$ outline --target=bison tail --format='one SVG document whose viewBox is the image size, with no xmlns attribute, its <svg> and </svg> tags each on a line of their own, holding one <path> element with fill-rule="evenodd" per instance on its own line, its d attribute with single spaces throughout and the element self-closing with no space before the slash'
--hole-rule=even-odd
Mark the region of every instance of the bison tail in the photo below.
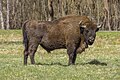
<svg viewBox="0 0 120 80">
<path fill-rule="evenodd" d="M 25 49 L 25 51 L 28 51 L 28 43 L 29 41 L 27 35 L 26 29 L 26 25 L 28 21 L 25 21 L 23 24 L 22 28 L 23 36 L 23 42 Z"/>
</svg>

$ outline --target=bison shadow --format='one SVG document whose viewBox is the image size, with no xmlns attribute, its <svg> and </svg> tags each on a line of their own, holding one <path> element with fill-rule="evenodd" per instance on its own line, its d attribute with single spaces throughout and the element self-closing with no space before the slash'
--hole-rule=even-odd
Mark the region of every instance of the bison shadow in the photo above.
<svg viewBox="0 0 120 80">
<path fill-rule="evenodd" d="M 107 66 L 107 63 L 98 61 L 99 60 L 94 59 L 92 60 L 91 61 L 86 63 L 82 63 L 81 64 L 79 63 L 74 64 L 76 65 L 85 65 L 89 64 L 92 65 L 96 65 Z M 62 64 L 59 62 L 55 62 L 57 63 L 36 63 L 36 65 L 43 65 L 47 66 L 58 65 L 66 67 L 69 65 Z"/>
<path fill-rule="evenodd" d="M 58 62 L 54 63 L 42 63 L 38 62 L 40 63 L 36 63 L 36 65 L 43 65 L 48 66 L 57 65 L 64 66 L 65 67 L 69 65 L 62 64 Z"/>
<path fill-rule="evenodd" d="M 98 61 L 99 60 L 94 59 L 92 60 L 91 61 L 86 63 L 82 63 L 82 65 L 90 64 L 91 65 L 96 65 L 107 66 L 107 63 Z"/>
</svg>

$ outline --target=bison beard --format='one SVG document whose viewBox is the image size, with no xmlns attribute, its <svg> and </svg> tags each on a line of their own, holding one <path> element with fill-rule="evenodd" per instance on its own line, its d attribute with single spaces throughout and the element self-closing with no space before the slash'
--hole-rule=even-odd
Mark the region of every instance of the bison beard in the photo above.
<svg viewBox="0 0 120 80">
<path fill-rule="evenodd" d="M 23 35 L 23 42 L 25 47 L 24 52 L 24 63 L 26 66 L 27 62 L 28 55 L 30 55 L 31 64 L 35 64 L 34 56 L 36 51 L 38 47 L 38 45 L 40 45 L 48 52 L 52 51 L 53 50 L 63 48 L 67 49 L 67 53 L 69 57 L 69 60 L 68 65 L 75 64 L 75 62 L 77 54 L 76 52 L 80 49 L 81 52 L 84 51 L 85 48 L 88 47 L 89 44 L 86 44 L 86 42 L 90 41 L 89 37 L 90 39 L 91 36 L 94 37 L 96 33 L 97 28 L 98 29 L 96 24 L 93 23 L 88 17 L 84 16 L 66 16 L 68 17 L 64 17 L 57 20 L 51 21 L 53 22 L 47 21 L 34 21 L 36 20 L 26 21 L 23 25 L 23 29 L 22 27 Z M 87 33 L 85 32 L 90 31 Z M 86 39 L 84 38 L 88 38 L 89 39 Z M 81 29 L 82 28 L 84 29 Z"/>
</svg>

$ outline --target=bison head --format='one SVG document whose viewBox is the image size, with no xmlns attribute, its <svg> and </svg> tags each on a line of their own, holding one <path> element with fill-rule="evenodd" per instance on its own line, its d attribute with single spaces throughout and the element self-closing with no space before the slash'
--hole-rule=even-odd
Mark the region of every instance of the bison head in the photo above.
<svg viewBox="0 0 120 80">
<path fill-rule="evenodd" d="M 79 24 L 80 25 L 80 29 L 81 35 L 82 33 L 85 39 L 85 41 L 87 45 L 88 47 L 88 45 L 92 45 L 94 43 L 96 35 L 96 33 L 99 29 L 101 26 L 99 24 L 99 26 L 91 22 L 90 22 L 83 24 L 81 20 Z"/>
</svg>

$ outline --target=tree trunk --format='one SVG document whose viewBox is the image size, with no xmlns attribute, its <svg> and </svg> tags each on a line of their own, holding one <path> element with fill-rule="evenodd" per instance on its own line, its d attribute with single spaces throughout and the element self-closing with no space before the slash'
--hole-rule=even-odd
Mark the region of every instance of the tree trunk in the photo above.
<svg viewBox="0 0 120 80">
<path fill-rule="evenodd" d="M 109 31 L 111 31 L 110 20 L 109 22 L 110 18 L 109 14 L 110 16 L 109 12 L 108 1 L 108 0 L 104 0 L 105 13 L 107 15 L 105 15 L 107 18 L 107 25 L 109 29 Z"/>
<path fill-rule="evenodd" d="M 49 17 L 49 21 L 52 21 L 54 19 L 54 15 L 53 4 L 53 0 L 48 0 L 48 5 L 50 18 Z"/>
<path fill-rule="evenodd" d="M 99 21 L 99 16 L 100 18 L 99 13 L 100 13 L 99 8 L 99 0 L 97 0 L 97 23 L 101 23 Z"/>
<path fill-rule="evenodd" d="M 9 21 L 9 10 L 10 12 L 9 8 L 9 4 L 10 4 L 9 0 L 7 0 L 7 20 L 6 25 L 7 23 L 6 29 L 9 29 L 10 28 Z"/>
<path fill-rule="evenodd" d="M 1 29 L 6 29 L 4 27 L 4 23 L 2 10 L 2 5 L 1 0 L 0 1 L 0 15 L 1 25 Z"/>
</svg>

